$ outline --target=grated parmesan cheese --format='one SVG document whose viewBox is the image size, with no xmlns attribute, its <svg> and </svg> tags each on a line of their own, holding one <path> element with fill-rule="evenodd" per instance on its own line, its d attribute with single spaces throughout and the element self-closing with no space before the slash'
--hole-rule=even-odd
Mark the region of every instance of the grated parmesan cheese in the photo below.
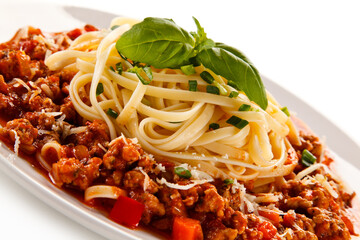
<svg viewBox="0 0 360 240">
<path fill-rule="evenodd" d="M 205 183 L 209 181 L 207 180 L 192 180 L 192 183 L 187 185 L 181 185 L 173 183 L 168 182 L 165 178 L 160 178 L 162 179 L 157 179 L 157 182 L 162 185 L 166 185 L 168 187 L 181 190 L 187 190 L 197 185 L 200 185 Z"/>
<path fill-rule="evenodd" d="M 15 138 L 14 149 L 15 154 L 18 155 L 19 148 L 20 144 L 20 138 L 15 130 L 11 130 L 14 134 Z"/>
<path fill-rule="evenodd" d="M 137 168 L 139 169 L 141 173 L 145 176 L 143 188 L 144 193 L 149 186 L 150 184 L 150 178 L 146 172 L 144 171 L 142 167 Z"/>
<path fill-rule="evenodd" d="M 315 177 L 316 180 L 331 194 L 334 198 L 338 198 L 339 196 L 337 192 L 336 192 L 328 181 L 326 177 L 320 174 L 316 174 Z"/>
<path fill-rule="evenodd" d="M 18 78 L 13 78 L 13 80 L 17 81 L 17 82 L 29 91 L 31 91 L 30 87 L 22 80 Z M 18 86 L 13 85 L 16 87 Z"/>
<path fill-rule="evenodd" d="M 106 148 L 101 144 L 99 142 L 97 145 L 105 152 L 107 152 Z"/>
<path fill-rule="evenodd" d="M 156 164 L 156 165 L 155 169 L 161 171 L 162 172 L 166 172 L 166 168 L 160 163 Z"/>
</svg>

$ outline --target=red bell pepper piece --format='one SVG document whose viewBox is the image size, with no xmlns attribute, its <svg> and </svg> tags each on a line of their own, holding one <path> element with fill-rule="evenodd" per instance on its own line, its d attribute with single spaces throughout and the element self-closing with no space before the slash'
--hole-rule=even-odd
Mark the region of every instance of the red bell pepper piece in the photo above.
<svg viewBox="0 0 360 240">
<path fill-rule="evenodd" d="M 128 197 L 123 196 L 119 196 L 119 197 L 116 202 L 110 213 L 109 217 L 116 222 L 127 226 L 133 228 L 137 227 L 140 221 L 142 214 L 144 210 L 145 206 L 141 203 Z"/>
<path fill-rule="evenodd" d="M 183 217 L 175 217 L 174 220 L 173 224 L 172 237 L 173 240 L 184 240 L 182 239 L 191 240 L 202 240 L 203 238 L 203 234 L 200 223 L 199 221 L 194 219 Z"/>
</svg>

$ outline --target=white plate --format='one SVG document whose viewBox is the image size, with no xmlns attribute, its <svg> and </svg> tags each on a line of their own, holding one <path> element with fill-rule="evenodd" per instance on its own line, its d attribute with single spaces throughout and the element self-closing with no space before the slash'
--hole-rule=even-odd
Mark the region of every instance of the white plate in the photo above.
<svg viewBox="0 0 360 240">
<path fill-rule="evenodd" d="M 62 214 L 54 214 L 52 210 L 44 206 L 38 209 L 49 211 L 50 218 L 45 220 L 34 219 L 26 226 L 21 226 L 21 230 L 31 232 L 30 228 L 36 226 L 35 221 L 49 224 L 39 227 L 44 229 L 44 233 L 52 235 L 43 237 L 42 234 L 33 237 L 37 239 L 63 239 L 66 234 L 79 234 L 71 236 L 78 236 L 82 239 L 100 239 L 101 237 L 79 226 L 70 220 L 75 221 L 108 239 L 158 239 L 148 233 L 141 231 L 134 231 L 118 225 L 109 220 L 98 212 L 84 205 L 76 199 L 55 187 L 26 162 L 15 156 L 2 144 L 0 148 L 0 169 L 25 189 L 61 213 L 69 217 L 70 225 L 63 224 L 63 222 L 69 222 L 67 218 L 60 220 L 65 229 L 48 231 L 47 229 L 53 221 L 57 221 L 54 217 L 62 218 Z M 83 22 L 91 23 L 104 28 L 113 15 L 89 11 L 85 9 L 68 7 L 64 8 L 52 5 L 44 4 L 32 6 L 30 15 L 27 6 L 20 8 L 16 5 L 6 5 L 6 11 L 12 13 L 6 15 L 8 24 L 3 24 L 0 39 L 1 43 L 11 37 L 19 27 L 26 25 L 32 25 L 48 31 L 59 31 L 82 26 Z M 360 149 L 350 138 L 324 117 L 305 103 L 270 80 L 264 78 L 265 85 L 280 102 L 285 102 L 290 109 L 295 109 L 298 113 L 299 117 L 305 120 L 315 132 L 327 136 L 328 144 L 341 156 L 348 160 L 347 162 L 338 157 L 339 172 L 343 173 L 343 178 L 360 194 L 360 186 L 355 182 L 360 180 L 360 172 L 348 162 L 358 165 L 353 156 L 360 156 Z M 7 226 L 12 228 L 4 217 L 0 222 L 2 227 Z M 3 211 L 2 217 L 6 215 L 7 207 L 1 206 Z M 26 233 L 22 234 L 13 232 L 14 236 L 26 236 Z M 21 210 L 15 213 L 17 218 L 22 215 Z M 24 206 L 25 212 L 30 207 Z M 2 174 L 1 179 L 6 179 Z M 7 197 L 1 194 L 1 198 Z M 5 20 L 0 17 L 1 22 Z"/>
</svg>

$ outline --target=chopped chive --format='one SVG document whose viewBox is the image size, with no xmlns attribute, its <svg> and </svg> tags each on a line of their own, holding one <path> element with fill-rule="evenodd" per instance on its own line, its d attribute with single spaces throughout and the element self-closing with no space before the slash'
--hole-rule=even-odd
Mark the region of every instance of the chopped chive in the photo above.
<svg viewBox="0 0 360 240">
<path fill-rule="evenodd" d="M 236 127 L 240 129 L 241 129 L 248 125 L 249 123 L 248 121 L 240 118 L 236 116 L 233 116 L 231 117 L 226 121 L 227 123 Z"/>
<path fill-rule="evenodd" d="M 224 183 L 225 185 L 229 185 L 234 183 L 234 180 L 232 179 L 224 179 Z"/>
<path fill-rule="evenodd" d="M 241 88 L 234 82 L 230 80 L 229 79 L 228 84 L 229 86 L 235 88 L 236 90 L 240 90 Z"/>
<path fill-rule="evenodd" d="M 100 83 L 97 85 L 96 92 L 96 96 L 98 96 L 104 92 L 104 88 L 102 83 Z"/>
<path fill-rule="evenodd" d="M 121 75 L 123 71 L 123 67 L 121 62 L 118 62 L 118 64 L 117 62 L 115 66 L 117 73 Z"/>
<path fill-rule="evenodd" d="M 229 95 L 230 98 L 234 98 L 238 96 L 239 94 L 239 92 L 235 91 L 231 91 Z"/>
<path fill-rule="evenodd" d="M 301 162 L 304 166 L 308 167 L 315 163 L 317 159 L 311 152 L 306 149 L 304 149 L 302 153 Z"/>
<path fill-rule="evenodd" d="M 247 104 L 243 104 L 239 107 L 238 111 L 247 111 L 251 110 L 251 106 Z"/>
<path fill-rule="evenodd" d="M 111 30 L 115 30 L 117 28 L 121 26 L 119 25 L 113 25 L 111 28 Z"/>
<path fill-rule="evenodd" d="M 283 111 L 288 117 L 290 117 L 290 113 L 287 107 L 286 106 L 280 109 Z"/>
<path fill-rule="evenodd" d="M 113 109 L 109 108 L 106 113 L 111 117 L 115 119 L 117 118 L 119 114 L 115 111 Z"/>
<path fill-rule="evenodd" d="M 150 84 L 153 78 L 152 71 L 150 67 L 140 67 L 136 66 L 128 70 L 129 72 L 134 73 L 135 73 L 141 82 L 145 85 L 146 85 Z M 147 79 L 145 79 L 142 75 L 143 71 L 145 74 Z"/>
<path fill-rule="evenodd" d="M 219 95 L 220 93 L 219 88 L 218 88 L 215 86 L 211 85 L 207 85 L 206 89 L 207 93 L 209 93 Z"/>
<path fill-rule="evenodd" d="M 113 70 L 111 71 L 116 72 L 114 68 L 113 67 L 113 66 L 108 67 L 111 69 L 109 70 Z"/>
<path fill-rule="evenodd" d="M 217 123 L 212 123 L 210 124 L 209 125 L 209 130 L 215 130 L 220 128 L 220 125 Z"/>
<path fill-rule="evenodd" d="M 181 68 L 182 72 L 186 75 L 191 75 L 196 73 L 194 66 L 191 64 L 189 65 L 181 66 Z"/>
<path fill-rule="evenodd" d="M 197 90 L 197 84 L 198 84 L 196 80 L 190 80 L 188 81 L 189 87 L 189 91 L 193 91 L 196 92 Z"/>
<path fill-rule="evenodd" d="M 228 93 L 228 91 L 219 83 L 215 81 L 213 82 L 214 86 L 215 86 L 219 89 L 220 93 L 220 95 L 226 96 Z"/>
<path fill-rule="evenodd" d="M 179 176 L 183 178 L 189 179 L 192 176 L 190 171 L 182 167 L 176 167 L 174 170 L 175 173 Z"/>
<path fill-rule="evenodd" d="M 204 71 L 200 73 L 200 77 L 205 81 L 210 84 L 214 82 L 214 78 L 209 72 L 205 71 Z"/>
</svg>

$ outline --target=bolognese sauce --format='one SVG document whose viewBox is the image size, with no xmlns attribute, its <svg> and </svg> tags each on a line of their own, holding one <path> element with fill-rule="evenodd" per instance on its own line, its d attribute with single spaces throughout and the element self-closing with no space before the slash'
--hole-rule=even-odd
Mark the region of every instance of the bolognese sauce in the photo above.
<svg viewBox="0 0 360 240">
<path fill-rule="evenodd" d="M 72 41 L 86 32 L 98 30 L 94 27 L 87 24 L 83 29 L 78 28 L 71 31 L 52 34 L 45 34 L 39 29 L 31 27 L 21 29 L 10 41 L 0 45 L 0 114 L 2 126 L 0 133 L 1 139 L 13 147 L 15 152 L 33 159 L 37 162 L 35 166 L 48 174 L 50 180 L 58 187 L 84 195 L 84 191 L 92 186 L 103 185 L 109 186 L 108 193 L 114 199 L 102 198 L 91 199 L 87 204 L 96 208 L 105 209 L 105 214 L 115 221 L 128 227 L 147 226 L 165 233 L 174 239 L 316 239 L 349 239 L 358 233 L 351 211 L 355 193 L 349 193 L 335 186 L 331 192 L 312 178 L 326 178 L 326 182 L 332 185 L 342 184 L 323 168 L 316 169 L 308 179 L 296 179 L 297 174 L 306 168 L 301 162 L 301 156 L 304 148 L 315 156 L 320 156 L 323 145 L 312 132 L 304 130 L 300 131 L 301 145 L 289 149 L 287 162 L 298 162 L 293 172 L 260 190 L 255 186 L 253 181 L 243 182 L 225 181 L 220 179 L 195 185 L 189 188 L 174 188 L 170 186 L 186 186 L 191 183 L 186 174 L 189 170 L 184 167 L 180 171 L 174 163 L 165 160 L 157 161 L 152 155 L 145 152 L 135 139 L 121 137 L 111 140 L 108 127 L 103 120 L 85 121 L 76 111 L 69 96 L 68 86 L 76 73 L 70 70 L 50 71 L 43 62 L 49 54 L 66 49 Z M 270 193 L 277 197 L 267 202 L 259 200 Z M 329 165 L 332 159 L 328 153 L 325 158 L 324 165 Z M 160 184 L 159 178 L 172 184 Z M 88 102 L 88 96 L 84 95 L 81 101 Z"/>
</svg>

